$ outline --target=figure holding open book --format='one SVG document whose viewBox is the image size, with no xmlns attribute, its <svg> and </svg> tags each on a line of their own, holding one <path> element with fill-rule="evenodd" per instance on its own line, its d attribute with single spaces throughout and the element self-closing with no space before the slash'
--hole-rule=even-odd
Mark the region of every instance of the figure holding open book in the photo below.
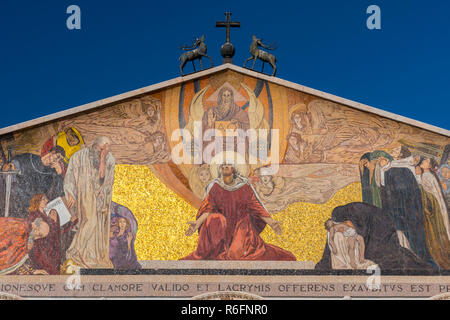
<svg viewBox="0 0 450 320">
<path fill-rule="evenodd" d="M 61 216 L 56 209 L 50 209 L 48 205 L 48 200 L 45 194 L 39 194 L 33 196 L 30 202 L 29 212 L 26 220 L 29 228 L 31 230 L 33 222 L 38 218 L 45 222 L 49 227 L 48 236 L 34 241 L 34 244 L 29 253 L 30 260 L 33 268 L 37 270 L 44 270 L 51 275 L 60 275 L 60 266 L 62 262 L 62 258 L 63 254 L 61 246 L 61 233 L 70 229 L 66 226 L 72 225 L 76 223 L 76 217 L 72 217 L 72 219 L 65 224 L 65 228 L 61 228 L 61 221 L 66 221 L 64 216 Z M 61 198 L 58 199 L 62 202 Z"/>
</svg>

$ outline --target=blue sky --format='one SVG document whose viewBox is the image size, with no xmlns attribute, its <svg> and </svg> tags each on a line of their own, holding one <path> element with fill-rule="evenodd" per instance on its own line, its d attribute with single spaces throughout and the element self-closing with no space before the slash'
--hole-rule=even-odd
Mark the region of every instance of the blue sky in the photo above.
<svg viewBox="0 0 450 320">
<path fill-rule="evenodd" d="M 249 54 L 250 35 L 255 34 L 269 42 L 277 41 L 278 77 L 434 125 L 449 129 L 450 55 L 450 2 L 442 0 L 385 0 L 245 1 L 165 1 L 43 0 L 37 1 L 1 0 L 0 8 L 0 89 L 2 112 L 0 127 L 4 127 L 177 77 L 179 76 L 179 45 L 190 43 L 193 38 L 205 34 L 209 54 L 218 66 L 222 61 L 219 50 L 225 39 L 225 30 L 215 28 L 215 22 L 224 19 L 224 11 L 233 11 L 232 19 L 241 22 L 242 27 L 231 31 L 231 38 L 237 52 L 233 62 L 241 67 Z M 81 30 L 71 31 L 66 28 L 66 8 L 73 3 L 81 8 Z M 366 8 L 373 3 L 381 8 L 381 30 L 368 30 Z"/>
</svg>

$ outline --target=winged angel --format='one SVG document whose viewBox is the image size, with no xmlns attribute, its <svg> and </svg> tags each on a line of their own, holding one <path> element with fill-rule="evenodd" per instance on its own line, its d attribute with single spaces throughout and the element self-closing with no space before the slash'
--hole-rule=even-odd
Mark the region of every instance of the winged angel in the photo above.
<svg viewBox="0 0 450 320">
<path fill-rule="evenodd" d="M 268 131 L 270 128 L 268 123 L 264 118 L 264 106 L 257 98 L 252 90 L 243 83 L 241 83 L 242 88 L 247 92 L 249 99 L 249 103 L 248 112 L 245 111 L 235 103 L 234 90 L 229 86 L 224 86 L 218 91 L 217 106 L 206 109 L 203 107 L 203 100 L 206 93 L 210 88 L 209 84 L 195 95 L 190 104 L 190 114 L 189 121 L 185 128 L 191 133 L 191 137 L 197 136 L 201 132 L 203 144 L 203 151 L 212 140 L 211 131 L 217 137 L 219 130 L 226 137 L 246 134 L 249 139 L 248 142 L 253 143 L 258 139 L 265 139 L 267 143 Z M 185 146 L 193 152 L 200 147 L 198 143 L 185 143 Z M 253 135 L 249 129 L 256 130 Z M 259 131 L 264 128 L 267 131 Z M 235 149 L 238 143 L 234 143 Z M 208 129 L 214 129 L 209 131 L 207 132 Z"/>
</svg>

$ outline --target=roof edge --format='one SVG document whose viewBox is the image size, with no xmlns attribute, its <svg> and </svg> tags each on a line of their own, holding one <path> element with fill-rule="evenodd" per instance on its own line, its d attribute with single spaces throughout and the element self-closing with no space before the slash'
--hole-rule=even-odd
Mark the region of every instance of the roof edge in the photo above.
<svg viewBox="0 0 450 320">
<path fill-rule="evenodd" d="M 347 99 L 327 93 L 285 80 L 231 64 L 227 63 L 195 73 L 173 79 L 120 94 L 76 107 L 13 125 L 0 129 L 0 136 L 17 131 L 44 124 L 45 123 L 57 120 L 61 118 L 95 109 L 104 106 L 116 103 L 128 99 L 153 92 L 179 84 L 226 70 L 232 70 L 236 72 L 261 79 L 279 85 L 303 92 L 309 94 L 343 105 L 356 109 L 410 125 L 449 137 L 450 137 L 450 131 L 445 129 L 412 119 Z"/>
</svg>

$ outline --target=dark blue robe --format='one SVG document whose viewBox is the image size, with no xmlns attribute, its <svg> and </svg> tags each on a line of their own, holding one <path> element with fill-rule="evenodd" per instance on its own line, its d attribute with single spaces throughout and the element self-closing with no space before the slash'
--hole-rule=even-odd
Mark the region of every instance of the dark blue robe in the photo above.
<svg viewBox="0 0 450 320">
<path fill-rule="evenodd" d="M 336 222 L 340 222 L 351 221 L 354 226 L 357 233 L 363 237 L 365 245 L 365 258 L 376 263 L 384 275 L 402 275 L 415 274 L 426 275 L 437 274 L 438 270 L 427 263 L 409 250 L 400 246 L 393 220 L 388 213 L 377 207 L 364 203 L 351 203 L 347 205 L 338 207 L 333 210 L 332 219 Z M 315 269 L 319 271 L 332 271 L 331 256 L 331 252 L 327 241 L 322 258 L 316 265 Z"/>
<path fill-rule="evenodd" d="M 428 250 L 426 242 L 422 204 L 420 188 L 413 173 L 407 168 L 392 168 L 385 173 L 385 187 L 382 187 L 381 193 L 382 197 L 383 209 L 393 219 L 395 228 L 403 232 L 408 240 L 412 251 L 420 258 L 434 267 L 438 268 Z"/>
<path fill-rule="evenodd" d="M 40 156 L 34 154 L 26 153 L 14 157 L 11 161 L 15 166 L 15 170 L 19 173 L 14 175 L 12 180 L 11 191 L 9 217 L 27 218 L 31 198 L 35 195 L 44 193 L 49 201 L 54 200 L 55 198 L 64 196 L 63 177 L 56 172 L 56 170 L 43 164 Z"/>
</svg>

